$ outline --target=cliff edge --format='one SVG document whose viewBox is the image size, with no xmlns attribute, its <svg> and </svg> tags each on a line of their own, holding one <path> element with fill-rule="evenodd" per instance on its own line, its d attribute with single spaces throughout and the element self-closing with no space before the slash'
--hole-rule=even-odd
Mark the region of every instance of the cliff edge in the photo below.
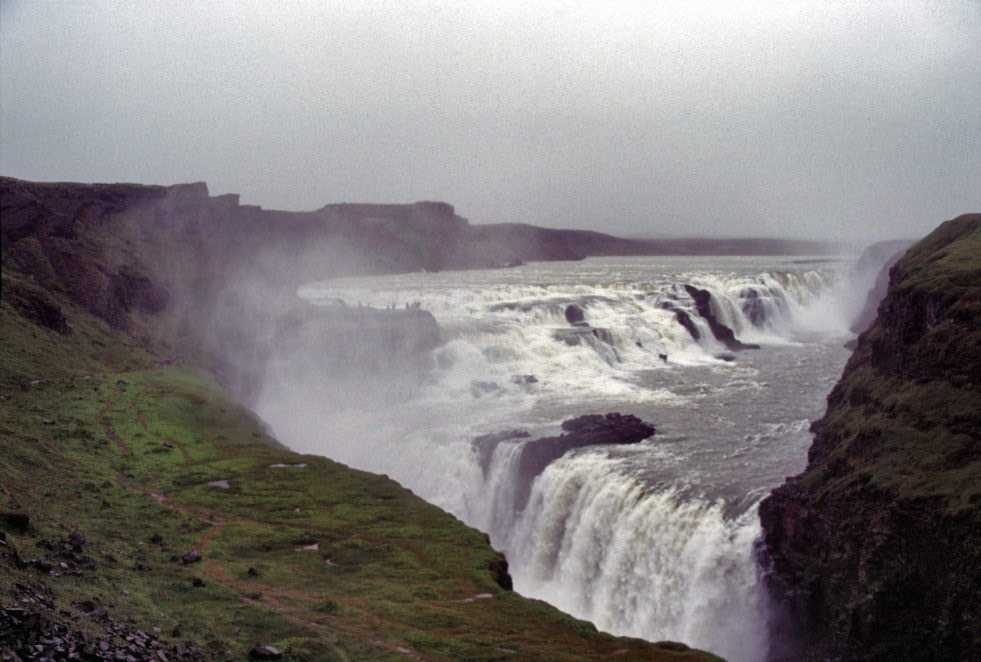
<svg viewBox="0 0 981 662">
<path fill-rule="evenodd" d="M 861 336 L 837 386 L 828 397 L 827 414 L 813 425 L 815 435 L 806 470 L 775 490 L 760 506 L 770 587 L 786 618 L 774 634 L 773 660 L 981 660 L 981 323 L 981 214 L 971 214 L 948 221 L 912 247 L 890 272 L 889 287 L 874 323 Z"/>
</svg>

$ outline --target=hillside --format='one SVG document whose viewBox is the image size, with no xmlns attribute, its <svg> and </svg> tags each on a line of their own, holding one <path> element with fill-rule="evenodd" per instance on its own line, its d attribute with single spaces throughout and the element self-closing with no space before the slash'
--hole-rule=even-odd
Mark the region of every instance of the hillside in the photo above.
<svg viewBox="0 0 981 662">
<path fill-rule="evenodd" d="M 981 216 L 974 213 L 947 222 L 911 248 L 891 270 L 888 291 L 873 325 L 860 336 L 854 353 L 829 398 L 827 412 L 813 427 L 816 434 L 805 471 L 774 491 L 760 506 L 767 556 L 772 566 L 771 587 L 789 614 L 778 641 L 782 648 L 778 660 L 964 660 L 981 658 L 981 325 Z"/>
<path fill-rule="evenodd" d="M 425 263 L 426 235 L 457 232 L 465 223 L 446 205 L 427 203 L 391 209 L 341 205 L 314 213 L 314 217 L 240 207 L 233 198 L 209 198 L 203 186 L 157 187 L 114 185 L 33 184 L 4 178 L 0 183 L 3 244 L 0 369 L 0 657 L 84 654 L 94 659 L 243 659 L 342 660 L 718 660 L 677 643 L 656 644 L 601 634 L 592 626 L 511 591 L 506 562 L 485 537 L 383 476 L 360 472 L 321 457 L 297 455 L 282 447 L 244 405 L 269 345 L 302 333 L 318 334 L 333 369 L 374 354 L 399 368 L 440 338 L 430 315 L 421 311 L 313 310 L 286 303 L 299 281 L 361 269 L 396 270 Z M 392 244 L 390 223 L 407 223 L 414 228 Z"/>
</svg>

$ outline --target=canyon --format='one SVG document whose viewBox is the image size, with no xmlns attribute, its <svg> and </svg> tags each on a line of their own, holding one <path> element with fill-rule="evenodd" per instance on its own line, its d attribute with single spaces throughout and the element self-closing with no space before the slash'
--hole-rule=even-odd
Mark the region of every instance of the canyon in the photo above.
<svg viewBox="0 0 981 662">
<path fill-rule="evenodd" d="M 306 283 L 353 275 L 498 268 L 539 260 L 578 260 L 588 256 L 665 254 L 721 245 L 629 240 L 591 232 L 554 230 L 514 224 L 472 225 L 446 203 L 328 205 L 314 212 L 279 212 L 240 204 L 237 195 L 210 197 L 206 185 L 47 184 L 0 177 L 5 352 L 3 374 L 6 430 L 24 427 L 27 438 L 9 436 L 5 444 L 38 444 L 30 461 L 69 470 L 76 455 L 44 440 L 52 427 L 90 451 L 103 436 L 119 448 L 105 421 L 149 458 L 117 474 L 111 467 L 136 460 L 92 454 L 113 499 L 177 504 L 153 512 L 153 526 L 177 512 L 191 529 L 207 530 L 258 508 L 267 547 L 242 552 L 273 575 L 291 567 L 296 592 L 313 570 L 289 550 L 319 545 L 321 563 L 360 565 L 368 552 L 353 513 L 342 532 L 323 518 L 294 527 L 267 491 L 249 492 L 248 481 L 267 481 L 253 461 L 305 469 L 275 475 L 277 489 L 294 479 L 301 510 L 334 509 L 349 499 L 395 547 L 429 560 L 442 553 L 454 562 L 439 565 L 436 594 L 426 593 L 423 564 L 401 571 L 398 553 L 382 551 L 393 572 L 365 567 L 359 579 L 382 571 L 382 593 L 412 573 L 415 593 L 402 595 L 404 613 L 386 613 L 383 604 L 358 605 L 353 584 L 324 611 L 282 607 L 289 596 L 267 585 L 272 602 L 253 597 L 259 580 L 227 577 L 247 567 L 226 557 L 207 562 L 207 580 L 225 591 L 215 605 L 196 607 L 204 617 L 241 599 L 284 620 L 277 636 L 339 659 L 400 659 L 402 647 L 431 659 L 491 659 L 514 646 L 531 659 L 713 659 L 682 644 L 617 639 L 510 592 L 507 564 L 483 536 L 388 480 L 315 457 L 287 453 L 246 409 L 257 401 L 265 376 L 295 359 L 337 376 L 380 371 L 382 379 L 361 384 L 362 389 L 398 388 L 391 376 L 424 374 L 444 338 L 432 313 L 415 305 L 380 307 L 347 300 L 314 307 L 294 295 Z M 906 244 L 885 246 L 875 263 L 888 263 L 863 315 L 854 324 L 864 330 L 819 422 L 805 472 L 777 488 L 760 506 L 763 537 L 760 555 L 778 612 L 771 641 L 772 660 L 969 659 L 979 653 L 979 428 L 981 217 L 972 214 L 947 222 L 899 258 Z M 550 462 L 579 445 L 602 443 L 613 429 L 612 443 L 638 443 L 655 430 L 639 420 L 609 417 L 568 420 L 562 435 L 529 440 L 520 459 L 526 480 L 520 500 L 528 501 L 531 484 Z M 191 479 L 169 464 L 141 436 L 151 429 L 113 407 L 124 400 L 132 410 L 196 436 L 198 428 L 210 431 L 195 454 L 244 464 L 204 464 Z M 9 464 L 3 481 L 24 491 L 5 495 L 5 512 L 32 505 L 31 523 L 52 535 L 96 515 L 87 504 L 63 511 L 16 473 L 27 465 Z M 671 308 L 679 327 L 698 341 L 696 320 L 729 351 L 754 348 L 718 319 L 709 291 L 688 285 L 698 315 Z M 456 624 L 444 608 L 447 600 L 481 602 L 485 593 L 509 605 L 493 618 L 477 613 Z M 73 396 L 82 404 L 72 421 L 25 415 L 31 406 L 56 408 Z M 178 396 L 211 412 L 206 420 L 176 414 L 161 403 Z M 119 611 L 173 620 L 174 604 L 155 610 L 120 597 Z M 138 594 L 148 582 L 159 592 L 178 575 L 170 569 L 163 585 L 128 571 L 118 580 Z M 578 317 L 567 332 L 576 342 L 611 343 Z M 425 531 L 393 531 L 393 517 L 409 527 L 436 526 L 442 547 L 429 549 Z M 252 645 L 223 628 L 221 651 L 242 653 Z M 344 493 L 313 492 L 315 471 L 344 485 Z M 351 623 L 366 614 L 384 624 L 382 636 L 358 630 Z M 488 459 L 501 442 L 531 436 L 516 430 L 482 442 Z M 84 375 L 97 375 L 96 401 L 82 400 Z M 25 531 L 9 531 L 5 548 L 30 545 Z M 332 653 L 316 646 L 326 630 L 339 639 Z M 322 347 L 317 356 L 289 357 L 291 347 Z M 202 369 L 217 380 L 206 384 L 179 371 Z M 248 547 L 224 524 L 225 545 Z M 513 634 L 510 618 L 533 632 L 524 639 Z M 168 524 L 171 537 L 193 543 L 193 536 Z M 89 488 L 80 477 L 61 498 Z M 135 516 L 122 507 L 112 516 L 124 524 Z M 34 571 L 18 568 L 6 576 L 20 581 Z M 276 540 L 276 525 L 288 526 L 288 540 Z M 479 641 L 459 642 L 460 632 L 474 632 Z M 759 243 L 761 252 L 788 247 Z"/>
</svg>

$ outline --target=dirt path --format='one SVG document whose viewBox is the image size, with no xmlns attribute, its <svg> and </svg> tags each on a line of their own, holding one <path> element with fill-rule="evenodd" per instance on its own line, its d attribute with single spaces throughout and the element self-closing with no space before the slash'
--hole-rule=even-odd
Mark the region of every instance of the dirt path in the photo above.
<svg viewBox="0 0 981 662">
<path fill-rule="evenodd" d="M 214 540 L 227 525 L 236 523 L 251 524 L 264 524 L 258 520 L 239 517 L 227 517 L 215 512 L 176 503 L 163 494 L 149 491 L 149 486 L 134 481 L 120 472 L 119 479 L 126 488 L 152 498 L 164 507 L 200 521 L 208 526 L 201 534 L 195 547 L 202 556 L 202 574 L 207 578 L 236 592 L 242 602 L 259 608 L 272 610 L 290 622 L 313 631 L 330 647 L 337 658 L 345 661 L 349 659 L 345 652 L 330 643 L 339 630 L 307 618 L 306 613 L 317 605 L 317 598 L 306 592 L 282 589 L 262 582 L 237 579 L 231 576 L 220 562 L 210 557 L 209 550 Z M 122 457 L 128 456 L 132 453 L 125 441 L 116 431 L 112 423 L 111 414 L 118 395 L 123 391 L 118 386 L 112 391 L 97 415 L 97 421 L 101 424 L 107 438 L 111 439 Z M 190 459 L 183 445 L 170 441 L 181 450 L 185 465 L 190 463 Z M 403 648 L 384 645 L 390 650 L 400 652 L 407 651 L 414 659 L 421 659 L 413 652 Z M 149 429 L 144 415 L 136 414 L 136 419 L 144 430 Z M 128 409 L 135 409 L 134 403 L 130 403 Z M 0 489 L 6 494 L 6 489 L 0 485 Z M 262 598 L 249 597 L 261 594 Z M 298 607 L 290 602 L 301 603 Z"/>
<path fill-rule="evenodd" d="M 114 390 L 111 390 L 109 396 L 97 415 L 97 419 L 103 426 L 106 435 L 116 446 L 121 456 L 129 456 L 131 452 L 129 447 L 121 437 L 117 433 L 113 427 L 110 414 L 114 406 L 116 397 L 121 391 L 120 387 L 116 386 Z"/>
</svg>

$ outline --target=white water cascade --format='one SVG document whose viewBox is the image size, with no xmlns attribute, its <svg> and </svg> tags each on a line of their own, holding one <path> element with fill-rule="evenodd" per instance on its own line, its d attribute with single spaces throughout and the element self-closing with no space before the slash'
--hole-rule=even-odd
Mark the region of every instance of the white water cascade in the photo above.
<svg viewBox="0 0 981 662">
<path fill-rule="evenodd" d="M 674 639 L 721 654 L 734 662 L 757 662 L 766 656 L 767 607 L 753 550 L 760 532 L 754 504 L 784 477 L 801 470 L 808 440 L 807 419 L 819 415 L 823 397 L 845 358 L 840 346 L 855 305 L 841 296 L 844 264 L 760 264 L 758 259 L 712 260 L 633 258 L 525 266 L 520 269 L 359 278 L 307 286 L 300 294 L 310 300 L 380 308 L 418 305 L 435 315 L 445 340 L 433 355 L 433 367 L 409 398 L 334 406 L 341 386 L 323 375 L 303 373 L 302 361 L 284 364 L 269 378 L 257 409 L 280 437 L 296 450 L 320 453 L 362 469 L 385 473 L 489 535 L 494 545 L 506 553 L 518 592 L 547 601 L 610 632 L 655 640 Z M 640 444 L 573 451 L 552 463 L 534 480 L 527 506 L 515 503 L 515 465 L 523 439 L 500 443 L 483 459 L 470 441 L 480 434 L 521 427 L 533 438 L 556 434 L 559 422 L 584 413 L 629 412 L 656 424 L 659 434 Z M 742 341 L 762 344 L 762 349 L 733 355 L 715 338 L 683 286 L 687 284 L 711 292 L 713 314 Z M 564 312 L 571 303 L 583 309 L 589 329 L 571 331 Z M 686 313 L 700 332 L 697 340 L 678 320 L 677 310 Z"/>
</svg>

